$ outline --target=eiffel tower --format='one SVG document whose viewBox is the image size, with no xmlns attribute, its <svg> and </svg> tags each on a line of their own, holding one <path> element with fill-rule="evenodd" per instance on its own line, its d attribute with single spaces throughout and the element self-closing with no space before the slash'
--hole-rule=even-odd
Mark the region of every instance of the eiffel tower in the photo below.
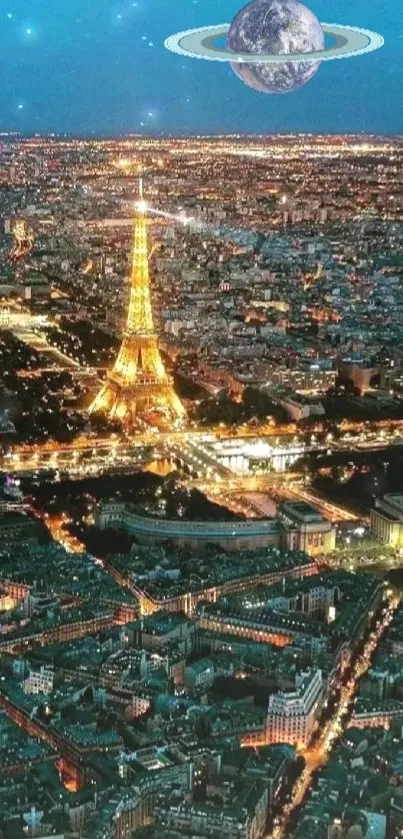
<svg viewBox="0 0 403 839">
<path fill-rule="evenodd" d="M 171 422 L 185 419 L 185 409 L 174 390 L 172 380 L 166 372 L 160 353 L 153 319 L 150 293 L 148 239 L 147 230 L 146 205 L 143 199 L 142 179 L 140 179 L 140 201 L 138 202 L 133 245 L 130 296 L 126 325 L 120 350 L 114 365 L 100 391 L 90 407 L 90 413 L 100 412 L 106 414 L 112 419 L 118 419 L 125 425 L 130 427 L 134 422 L 136 417 L 142 417 L 155 409 Z"/>
</svg>

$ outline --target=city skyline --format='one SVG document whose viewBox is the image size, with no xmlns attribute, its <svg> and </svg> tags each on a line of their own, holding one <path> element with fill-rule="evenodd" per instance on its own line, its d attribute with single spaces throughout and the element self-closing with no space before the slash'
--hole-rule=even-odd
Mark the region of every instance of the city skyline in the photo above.
<svg viewBox="0 0 403 839">
<path fill-rule="evenodd" d="M 238 136 L 184 138 L 121 137 L 117 139 L 2 136 L 0 143 L 0 367 L 0 757 L 2 765 L 0 832 L 3 838 L 158 839 L 162 836 L 228 839 L 402 839 L 403 811 L 400 794 L 403 710 L 403 150 L 402 138 L 291 135 L 250 137 Z"/>
<path fill-rule="evenodd" d="M 386 7 L 378 0 L 369 7 L 360 0 L 338 0 L 330 6 L 322 0 L 308 4 L 321 21 L 363 26 L 380 32 L 385 37 L 385 46 L 379 52 L 344 62 L 325 63 L 310 84 L 290 96 L 266 97 L 246 88 L 234 75 L 230 67 L 189 60 L 167 53 L 163 40 L 175 31 L 215 23 L 229 22 L 243 4 L 235 0 L 223 0 L 218 12 L 214 4 L 179 0 L 174 6 L 166 0 L 112 3 L 101 0 L 96 9 L 73 0 L 63 10 L 52 0 L 34 4 L 29 0 L 22 0 L 4 11 L 3 42 L 3 82 L 0 99 L 3 117 L 0 129 L 28 133 L 109 134 L 130 133 L 159 134 L 300 132 L 397 134 L 401 131 L 400 100 L 403 71 L 400 61 L 403 39 L 396 26 L 398 7 L 394 1 Z"/>
<path fill-rule="evenodd" d="M 403 839 L 403 129 L 401 125 L 403 76 L 397 0 L 306 0 L 259 0 L 237 15 L 245 0 L 9 0 L 3 8 L 0 166 L 0 839 L 344 839 Z"/>
</svg>

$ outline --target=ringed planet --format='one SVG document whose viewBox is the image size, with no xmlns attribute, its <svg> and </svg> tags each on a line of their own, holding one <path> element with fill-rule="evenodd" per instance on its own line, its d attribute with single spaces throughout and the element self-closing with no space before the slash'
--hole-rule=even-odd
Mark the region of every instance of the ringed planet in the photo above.
<svg viewBox="0 0 403 839">
<path fill-rule="evenodd" d="M 322 61 L 346 59 L 372 52 L 384 46 L 384 38 L 379 34 L 370 30 L 354 26 L 335 23 L 320 23 L 309 9 L 297 0 L 253 0 L 236 15 L 232 23 L 187 30 L 168 37 L 165 42 L 165 48 L 187 58 L 230 63 L 235 73 L 249 86 L 260 92 L 269 93 L 287 93 L 303 86 L 316 72 Z"/>
</svg>

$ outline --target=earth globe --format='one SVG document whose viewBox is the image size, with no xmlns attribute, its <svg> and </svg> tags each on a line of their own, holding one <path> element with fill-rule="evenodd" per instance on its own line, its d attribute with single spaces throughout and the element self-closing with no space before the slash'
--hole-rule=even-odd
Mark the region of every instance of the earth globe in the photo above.
<svg viewBox="0 0 403 839">
<path fill-rule="evenodd" d="M 324 35 L 320 22 L 312 12 L 298 0 L 254 0 L 237 13 L 230 27 L 228 37 L 228 47 L 233 51 L 239 53 L 283 55 L 304 52 L 310 53 L 324 49 L 325 43 Z M 316 73 L 320 65 L 320 61 L 311 60 L 273 63 L 231 63 L 232 68 L 245 84 L 260 92 L 282 94 L 291 92 L 305 85 Z"/>
</svg>

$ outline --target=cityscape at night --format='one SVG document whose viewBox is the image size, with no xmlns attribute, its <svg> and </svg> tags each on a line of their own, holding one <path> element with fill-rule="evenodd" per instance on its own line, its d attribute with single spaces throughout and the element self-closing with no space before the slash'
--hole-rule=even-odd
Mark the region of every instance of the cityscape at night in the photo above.
<svg viewBox="0 0 403 839">
<path fill-rule="evenodd" d="M 392 12 L 337 0 L 330 15 L 319 0 L 308 9 L 297 0 L 223 0 L 220 15 L 211 1 L 147 0 L 115 6 L 104 0 L 94 12 L 83 0 L 18 0 L 3 13 L 4 68 L 0 153 L 0 839 L 401 839 L 403 832 L 403 157 L 401 60 L 393 77 L 386 64 L 401 59 L 392 32 Z M 130 61 L 133 91 L 128 97 Z"/>
</svg>

